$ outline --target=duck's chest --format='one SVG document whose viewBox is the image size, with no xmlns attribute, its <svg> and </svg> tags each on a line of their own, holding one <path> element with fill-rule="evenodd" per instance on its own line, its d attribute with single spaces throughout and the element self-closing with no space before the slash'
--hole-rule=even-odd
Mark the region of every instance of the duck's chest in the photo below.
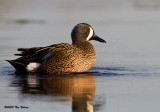
<svg viewBox="0 0 160 112">
<path fill-rule="evenodd" d="M 95 48 L 91 45 L 92 46 L 88 46 L 84 48 L 83 46 L 83 49 L 81 48 L 76 51 L 77 53 L 77 59 L 73 61 L 73 66 L 74 64 L 75 69 L 79 70 L 80 72 L 87 71 L 95 64 L 96 60 L 96 53 Z"/>
</svg>

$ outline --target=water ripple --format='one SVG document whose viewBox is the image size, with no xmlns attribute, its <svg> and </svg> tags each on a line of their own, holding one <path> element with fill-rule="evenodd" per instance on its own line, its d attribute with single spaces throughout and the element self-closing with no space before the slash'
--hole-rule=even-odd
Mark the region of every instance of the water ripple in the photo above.
<svg viewBox="0 0 160 112">
<path fill-rule="evenodd" d="M 14 72 L 15 72 L 14 68 L 7 66 L 0 66 L 0 79 L 9 79 L 13 77 L 14 76 Z"/>
<path fill-rule="evenodd" d="M 155 68 L 157 67 L 122 67 L 118 66 L 120 67 L 94 67 L 89 71 L 92 73 L 96 76 L 127 76 L 125 75 L 130 76 L 151 76 L 155 75 L 156 76 L 160 76 L 160 74 L 159 67 Z M 9 79 L 15 76 L 16 75 L 15 73 L 15 69 L 13 67 L 7 66 L 0 66 L 0 79 Z M 25 77 L 22 77 L 25 79 L 26 74 L 20 74 Z M 19 80 L 18 78 L 15 79 Z"/>
<path fill-rule="evenodd" d="M 151 66 L 146 67 L 142 66 L 130 67 L 126 66 L 128 67 L 94 67 L 90 70 L 95 73 L 96 76 L 125 76 L 123 75 L 127 76 L 125 75 L 130 76 L 154 76 L 152 75 L 156 76 L 160 76 L 159 67 Z"/>
</svg>

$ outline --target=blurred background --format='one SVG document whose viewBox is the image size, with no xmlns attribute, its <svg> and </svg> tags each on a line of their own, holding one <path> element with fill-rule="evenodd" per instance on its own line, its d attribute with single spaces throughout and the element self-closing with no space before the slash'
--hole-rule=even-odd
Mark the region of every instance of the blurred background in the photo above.
<svg viewBox="0 0 160 112">
<path fill-rule="evenodd" d="M 160 110 L 159 84 L 160 80 L 160 29 L 160 0 L 0 0 L 0 111 L 7 112 L 11 111 L 13 112 L 18 110 L 14 109 L 8 110 L 3 107 L 6 105 L 10 106 L 14 105 L 21 106 L 28 106 L 30 112 L 36 112 L 34 111 L 45 112 L 57 111 L 62 112 L 79 111 L 118 112 L 159 112 Z M 93 74 L 85 74 L 73 77 L 63 77 L 41 78 L 36 75 L 30 74 L 26 76 L 24 74 L 18 75 L 14 74 L 14 68 L 4 60 L 6 60 L 18 58 L 12 54 L 17 53 L 17 48 L 22 47 L 27 47 L 46 46 L 63 42 L 67 43 L 71 43 L 71 39 L 70 34 L 73 27 L 77 24 L 85 22 L 91 25 L 94 29 L 97 35 L 107 41 L 106 44 L 95 41 L 91 41 L 95 48 L 97 53 L 97 60 L 95 66 L 92 68 Z M 18 111 L 29 111 L 24 109 Z"/>
<path fill-rule="evenodd" d="M 160 1 L 158 0 L 95 0 L 94 1 L 88 0 L 77 1 L 73 0 L 66 0 L 68 1 L 60 0 L 11 0 L 0 0 L 0 45 L 1 59 L 0 63 L 7 63 L 2 60 L 5 59 L 13 59 L 13 55 L 18 47 L 24 47 L 45 46 L 53 44 L 62 42 L 71 43 L 70 33 L 73 27 L 77 24 L 83 22 L 89 23 L 94 29 L 97 35 L 106 40 L 108 42 L 105 44 L 100 44 L 102 43 L 92 41 L 97 51 L 97 61 L 96 65 L 100 66 L 114 65 L 112 66 L 121 65 L 135 65 L 139 64 L 144 65 L 148 64 L 151 65 L 159 64 L 160 62 L 159 56 L 160 56 L 159 48 L 160 46 L 159 42 L 160 40 L 159 36 L 160 34 L 159 30 L 160 28 Z"/>
</svg>

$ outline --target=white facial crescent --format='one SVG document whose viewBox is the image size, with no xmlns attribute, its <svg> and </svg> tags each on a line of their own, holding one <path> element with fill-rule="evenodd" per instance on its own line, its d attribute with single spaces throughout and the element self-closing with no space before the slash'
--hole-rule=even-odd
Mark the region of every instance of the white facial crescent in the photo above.
<svg viewBox="0 0 160 112">
<path fill-rule="evenodd" d="M 89 34 L 86 40 L 88 41 L 93 35 L 93 29 L 90 27 L 89 26 L 90 30 Z"/>
</svg>

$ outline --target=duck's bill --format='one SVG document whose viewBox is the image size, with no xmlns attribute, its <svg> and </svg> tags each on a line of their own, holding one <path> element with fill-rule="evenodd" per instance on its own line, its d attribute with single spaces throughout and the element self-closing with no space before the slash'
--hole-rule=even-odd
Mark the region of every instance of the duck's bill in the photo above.
<svg viewBox="0 0 160 112">
<path fill-rule="evenodd" d="M 105 43 L 107 42 L 103 39 L 99 37 L 95 34 L 91 37 L 90 41 L 91 40 L 95 40 L 103 43 Z"/>
</svg>

